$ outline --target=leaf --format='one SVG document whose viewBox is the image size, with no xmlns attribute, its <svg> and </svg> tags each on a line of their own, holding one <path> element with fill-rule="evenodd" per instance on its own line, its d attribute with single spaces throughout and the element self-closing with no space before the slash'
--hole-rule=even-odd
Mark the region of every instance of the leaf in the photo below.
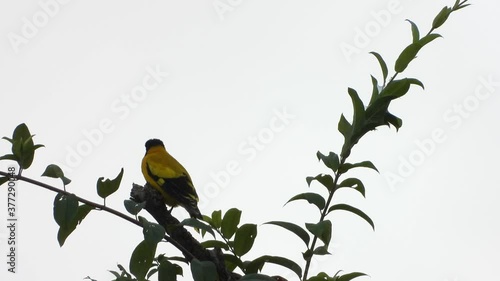
<svg viewBox="0 0 500 281">
<path fill-rule="evenodd" d="M 2 176 L 4 177 L 0 177 L 0 186 L 9 181 L 10 178 L 8 177 Z"/>
<path fill-rule="evenodd" d="M 144 240 L 148 242 L 149 243 L 156 244 L 163 240 L 163 239 L 165 235 L 165 229 L 161 225 L 147 221 L 144 217 L 139 217 L 139 221 L 142 223 L 143 229 Z"/>
<path fill-rule="evenodd" d="M 215 210 L 217 211 L 213 211 L 211 216 L 212 222 L 212 226 L 217 229 L 221 228 L 222 219 L 221 216 L 221 210 Z"/>
<path fill-rule="evenodd" d="M 177 269 L 176 265 L 165 259 L 160 262 L 160 263 L 158 267 L 158 281 L 176 281 L 177 279 Z"/>
<path fill-rule="evenodd" d="M 418 42 L 409 45 L 403 50 L 396 61 L 395 66 L 395 71 L 399 73 L 404 71 L 412 60 L 415 59 L 416 56 L 418 52 L 422 47 Z"/>
<path fill-rule="evenodd" d="M 346 139 L 350 138 L 352 132 L 352 127 L 351 125 L 344 116 L 342 113 L 338 125 L 338 130 L 344 137 Z"/>
<path fill-rule="evenodd" d="M 389 83 L 382 91 L 380 94 L 380 97 L 388 97 L 390 100 L 398 98 L 404 95 L 409 91 L 410 85 L 409 81 L 406 79 L 403 79 L 399 80 L 394 80 Z"/>
<path fill-rule="evenodd" d="M 305 193 L 299 194 L 291 198 L 285 205 L 289 203 L 290 202 L 298 200 L 306 200 L 311 204 L 315 204 L 320 211 L 325 207 L 325 199 L 320 195 L 316 193 L 307 192 L 309 193 Z"/>
<path fill-rule="evenodd" d="M 231 254 L 223 254 L 226 267 L 229 271 L 233 271 L 236 267 L 238 267 L 243 270 L 243 262 L 237 257 Z"/>
<path fill-rule="evenodd" d="M 205 249 L 210 248 L 221 248 L 219 249 L 229 250 L 229 246 L 225 243 L 221 241 L 215 240 L 208 240 L 200 243 Z"/>
<path fill-rule="evenodd" d="M 57 178 L 61 179 L 64 185 L 68 185 L 71 181 L 71 180 L 65 177 L 63 172 L 61 168 L 58 166 L 54 164 L 51 164 L 47 166 L 45 170 L 41 176 L 44 176 L 53 178 Z"/>
<path fill-rule="evenodd" d="M 432 29 L 434 29 L 438 28 L 443 24 L 445 23 L 452 11 L 453 10 L 449 7 L 444 6 L 442 9 L 434 19 L 432 25 Z"/>
<path fill-rule="evenodd" d="M 209 233 L 215 238 L 215 234 L 212 228 L 208 225 L 194 218 L 186 218 L 188 219 L 184 219 L 180 224 L 185 226 L 189 226 L 191 227 L 200 229 Z"/>
<path fill-rule="evenodd" d="M 296 263 L 293 261 L 283 257 L 275 256 L 264 255 L 252 261 L 247 265 L 247 269 L 246 273 L 256 273 L 262 269 L 264 264 L 267 263 L 271 263 L 276 264 L 282 266 L 291 270 L 296 274 L 298 275 L 299 279 L 301 278 L 302 274 L 302 270 L 300 266 Z"/>
<path fill-rule="evenodd" d="M 339 167 L 339 171 L 341 171 L 341 173 L 344 173 L 351 169 L 359 167 L 363 167 L 373 169 L 378 172 L 379 172 L 372 162 L 370 161 L 362 161 L 364 162 L 354 163 L 356 164 L 346 163 L 342 164 L 340 168 Z"/>
<path fill-rule="evenodd" d="M 227 211 L 224 216 L 221 223 L 221 231 L 223 235 L 226 239 L 229 239 L 233 236 L 237 229 L 237 227 L 240 221 L 241 215 L 241 211 L 235 208 L 232 208 Z"/>
<path fill-rule="evenodd" d="M 337 277 L 339 278 L 335 280 L 337 281 L 349 281 L 355 278 L 363 276 L 367 276 L 366 274 L 359 272 L 352 272 L 354 273 L 350 273 Z"/>
<path fill-rule="evenodd" d="M 97 182 L 97 192 L 100 197 L 104 199 L 118 190 L 123 174 L 124 170 L 123 171 L 123 167 L 120 172 L 116 178 L 112 180 L 108 179 L 107 179 L 103 181 L 104 177 L 100 177 Z"/>
<path fill-rule="evenodd" d="M 339 163 L 339 158 L 337 154 L 333 152 L 329 152 L 328 156 L 323 155 L 319 150 L 316 154 L 318 159 L 319 160 L 320 160 L 329 168 L 333 171 L 335 172 L 338 168 L 340 161 Z"/>
<path fill-rule="evenodd" d="M 215 265 L 212 262 L 208 261 L 200 261 L 194 258 L 191 262 L 191 270 L 194 281 L 214 281 L 218 280 L 218 276 Z"/>
<path fill-rule="evenodd" d="M 310 237 L 308 233 L 301 227 L 293 223 L 281 221 L 272 221 L 264 223 L 267 224 L 276 225 L 286 229 L 295 234 L 306 244 L 306 248 L 308 246 L 310 241 Z"/>
<path fill-rule="evenodd" d="M 346 204 L 337 204 L 332 206 L 331 206 L 328 211 L 328 213 L 329 213 L 335 210 L 342 210 L 350 212 L 355 214 L 359 216 L 369 223 L 372 227 L 374 231 L 375 229 L 374 223 L 370 217 L 360 210 L 356 208 Z"/>
<path fill-rule="evenodd" d="M 348 93 L 351 98 L 353 106 L 353 124 L 354 130 L 356 130 L 360 128 L 363 124 L 365 120 L 365 108 L 363 103 L 358 94 L 354 89 L 350 88 L 348 88 Z"/>
<path fill-rule="evenodd" d="M 63 245 L 66 239 L 73 230 L 74 229 L 73 224 L 78 211 L 78 202 L 76 196 L 73 194 L 67 195 L 63 195 L 59 193 L 55 196 L 53 211 L 55 221 L 60 227 L 58 234 L 58 241 L 61 247 Z"/>
<path fill-rule="evenodd" d="M 388 126 L 390 124 L 394 126 L 398 132 L 399 129 L 402 125 L 402 120 L 399 118 L 395 116 L 388 112 L 387 112 L 384 117 L 385 122 Z"/>
<path fill-rule="evenodd" d="M 124 200 L 124 204 L 125 208 L 130 214 L 135 216 L 136 215 L 145 207 L 146 203 L 146 202 L 137 203 L 129 199 L 125 199 L 127 200 Z"/>
<path fill-rule="evenodd" d="M 130 259 L 129 268 L 130 272 L 140 281 L 144 281 L 145 277 L 151 266 L 154 259 L 154 255 L 156 251 L 157 243 L 151 243 L 145 240 L 143 240 L 137 245 L 132 254 Z"/>
<path fill-rule="evenodd" d="M 431 33 L 423 37 L 419 40 L 419 45 L 420 43 L 422 47 L 436 39 L 442 37 L 441 35 L 435 33 Z"/>
<path fill-rule="evenodd" d="M 235 235 L 234 242 L 234 253 L 238 256 L 242 256 L 248 252 L 252 247 L 254 242 L 257 235 L 257 226 L 254 224 L 244 224 L 237 230 Z"/>
<path fill-rule="evenodd" d="M 21 169 L 26 169 L 30 167 L 32 163 L 34 158 L 34 154 L 35 150 L 44 146 L 39 144 L 35 145 L 33 141 L 33 136 L 30 132 L 26 124 L 22 123 L 23 124 L 18 125 L 14 130 L 12 139 L 5 137 L 2 138 L 10 142 L 11 142 L 12 146 L 11 150 L 13 154 L 1 156 L 0 160 L 7 159 L 16 161 L 19 165 Z"/>
<path fill-rule="evenodd" d="M 306 281 L 337 281 L 336 279 L 329 276 L 324 272 L 322 272 L 318 274 L 315 276 L 311 277 Z"/>
<path fill-rule="evenodd" d="M 360 180 L 356 178 L 347 178 L 340 183 L 337 188 L 341 188 L 346 187 L 352 188 L 358 191 L 362 194 L 363 197 L 365 197 L 365 188 L 361 180 Z"/>
<path fill-rule="evenodd" d="M 315 180 L 319 182 L 324 186 L 330 191 L 331 190 L 335 187 L 334 184 L 334 180 L 332 176 L 327 174 L 320 174 L 314 177 L 307 177 L 306 180 L 309 186 L 310 186 L 311 182 Z"/>
<path fill-rule="evenodd" d="M 316 224 L 308 223 L 306 223 L 306 227 L 311 233 L 319 238 L 326 245 L 324 246 L 328 246 L 331 239 L 331 235 L 332 227 L 331 221 L 327 220 L 325 220 Z"/>
<path fill-rule="evenodd" d="M 370 54 L 374 55 L 378 61 L 380 65 L 382 71 L 384 84 L 385 84 L 386 79 L 388 75 L 388 69 L 386 64 L 381 55 L 376 52 L 370 52 Z"/>
<path fill-rule="evenodd" d="M 406 78 L 407 81 L 411 84 L 420 86 L 422 89 L 426 89 L 425 88 L 423 84 L 420 80 L 413 78 Z"/>
<path fill-rule="evenodd" d="M 238 280 L 247 281 L 276 281 L 276 279 L 266 275 L 255 273 L 251 273 L 243 276 Z"/>
<path fill-rule="evenodd" d="M 316 255 L 329 255 L 332 254 L 328 252 L 328 248 L 325 246 L 320 246 L 315 249 L 314 249 L 313 253 Z"/>
<path fill-rule="evenodd" d="M 420 37 L 418 26 L 412 21 L 408 19 L 405 21 L 408 21 L 411 25 L 411 29 L 412 33 L 413 43 L 415 43 L 419 41 Z"/>
<path fill-rule="evenodd" d="M 371 76 L 372 84 L 372 93 L 369 104 L 370 105 L 378 98 L 379 94 L 379 87 L 377 79 L 373 76 Z M 365 119 L 366 117 L 366 111 L 365 113 Z M 384 83 L 385 85 L 385 80 Z"/>
</svg>

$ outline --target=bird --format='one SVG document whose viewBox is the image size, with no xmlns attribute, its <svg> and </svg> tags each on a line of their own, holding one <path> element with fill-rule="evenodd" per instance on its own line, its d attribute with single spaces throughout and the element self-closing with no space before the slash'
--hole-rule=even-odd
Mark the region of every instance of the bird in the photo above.
<svg viewBox="0 0 500 281">
<path fill-rule="evenodd" d="M 161 193 L 166 205 L 173 207 L 181 206 L 188 212 L 191 218 L 202 219 L 202 215 L 197 205 L 199 199 L 190 176 L 185 168 L 173 157 L 166 151 L 164 144 L 160 139 L 149 139 L 145 144 L 146 152 L 142 160 L 141 170 L 146 182 Z"/>
</svg>

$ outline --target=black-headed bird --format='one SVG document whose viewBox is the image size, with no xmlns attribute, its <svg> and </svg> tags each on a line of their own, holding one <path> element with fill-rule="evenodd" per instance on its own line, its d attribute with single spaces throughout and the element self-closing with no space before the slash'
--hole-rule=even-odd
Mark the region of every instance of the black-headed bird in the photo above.
<svg viewBox="0 0 500 281">
<path fill-rule="evenodd" d="M 185 168 L 174 158 L 167 152 L 162 141 L 158 139 L 150 139 L 145 143 L 146 151 L 145 157 L 143 157 L 141 169 L 145 179 L 151 186 L 159 191 L 162 195 L 166 204 L 172 207 L 181 206 L 186 209 L 192 218 L 202 219 L 202 216 L 197 206 L 199 199 L 193 184 L 189 175 Z"/>
</svg>

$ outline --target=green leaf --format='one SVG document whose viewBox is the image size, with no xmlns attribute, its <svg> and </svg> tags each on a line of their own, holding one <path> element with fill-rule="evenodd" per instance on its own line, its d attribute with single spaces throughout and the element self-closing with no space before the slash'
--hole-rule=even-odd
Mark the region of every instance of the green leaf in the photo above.
<svg viewBox="0 0 500 281">
<path fill-rule="evenodd" d="M 372 162 L 370 161 L 365 161 L 357 163 L 353 164 L 349 163 L 345 163 L 338 169 L 343 173 L 344 173 L 351 169 L 359 167 L 362 167 L 374 169 L 375 171 L 379 172 Z"/>
<path fill-rule="evenodd" d="M 380 97 L 388 97 L 390 100 L 398 98 L 406 94 L 408 91 L 410 87 L 410 83 L 409 83 L 408 79 L 402 79 L 400 80 L 394 80 L 392 81 L 384 88 L 380 94 Z"/>
<path fill-rule="evenodd" d="M 264 264 L 267 263 L 271 263 L 276 264 L 282 266 L 291 270 L 296 274 L 298 275 L 299 279 L 301 278 L 302 274 L 302 270 L 300 266 L 296 263 L 293 261 L 283 257 L 275 256 L 264 255 L 252 261 L 247 265 L 247 269 L 246 273 L 256 273 L 261 270 L 262 270 Z"/>
<path fill-rule="evenodd" d="M 314 177 L 307 177 L 306 180 L 309 186 L 310 186 L 311 182 L 315 180 L 319 182 L 324 186 L 330 191 L 331 190 L 335 187 L 334 184 L 334 180 L 332 176 L 327 174 L 320 174 Z"/>
<path fill-rule="evenodd" d="M 335 210 L 342 210 L 350 212 L 355 214 L 359 216 L 369 223 L 372 227 L 374 231 L 375 229 L 374 223 L 370 217 L 360 210 L 356 208 L 346 204 L 337 204 L 332 206 L 331 206 L 328 211 L 328 213 L 329 213 Z"/>
<path fill-rule="evenodd" d="M 146 203 L 146 202 L 137 203 L 129 199 L 125 199 L 127 200 L 124 200 L 124 204 L 125 208 L 130 214 L 135 216 L 136 215 L 145 207 Z"/>
<path fill-rule="evenodd" d="M 422 47 L 418 42 L 409 45 L 403 50 L 396 61 L 395 66 L 395 71 L 399 73 L 404 71 L 412 60 L 415 59 L 416 56 L 418 52 Z"/>
<path fill-rule="evenodd" d="M 335 280 L 337 281 L 349 281 L 355 278 L 363 276 L 367 276 L 366 274 L 359 272 L 355 272 L 347 274 L 337 277 L 339 278 Z"/>
<path fill-rule="evenodd" d="M 212 222 L 212 226 L 217 229 L 221 228 L 222 219 L 221 212 L 222 214 L 221 210 L 215 210 L 217 211 L 213 211 L 211 216 Z"/>
<path fill-rule="evenodd" d="M 61 168 L 58 166 L 54 164 L 53 164 L 46 166 L 46 169 L 41 176 L 44 176 L 53 178 L 57 178 L 61 179 L 64 185 L 68 185 L 71 181 L 71 180 L 65 177 L 63 172 Z"/>
<path fill-rule="evenodd" d="M 156 244 L 163 240 L 163 239 L 165 235 L 165 230 L 161 225 L 147 221 L 144 217 L 139 217 L 139 221 L 141 222 L 143 226 L 143 230 L 144 240 L 148 242 L 149 243 Z"/>
<path fill-rule="evenodd" d="M 325 246 L 320 246 L 315 249 L 314 249 L 313 253 L 316 255 L 329 255 L 332 254 L 328 252 L 328 248 Z"/>
<path fill-rule="evenodd" d="M 426 89 L 425 88 L 423 84 L 420 80 L 413 78 L 406 78 L 407 81 L 411 84 L 420 86 L 422 89 Z"/>
<path fill-rule="evenodd" d="M 194 258 L 191 262 L 191 270 L 194 281 L 214 281 L 218 280 L 218 276 L 215 265 L 212 262 L 208 261 L 200 261 Z"/>
<path fill-rule="evenodd" d="M 251 273 L 243 276 L 238 280 L 247 281 L 276 281 L 276 279 L 266 275 L 255 273 Z"/>
<path fill-rule="evenodd" d="M 419 43 L 422 47 L 436 39 L 442 37 L 440 34 L 432 33 L 422 37 L 419 41 Z"/>
<path fill-rule="evenodd" d="M 105 178 L 101 177 L 100 177 L 97 182 L 97 192 L 100 197 L 104 199 L 118 190 L 123 174 L 124 170 L 123 171 L 123 167 L 120 172 L 116 178 L 112 180 L 109 179 L 103 180 Z"/>
<path fill-rule="evenodd" d="M 191 227 L 200 229 L 209 233 L 215 238 L 215 234 L 212 228 L 208 225 L 194 218 L 186 218 L 188 219 L 184 219 L 180 224 L 185 226 L 189 226 Z"/>
<path fill-rule="evenodd" d="M 412 33 L 413 43 L 415 43 L 419 41 L 420 39 L 420 35 L 419 30 L 416 24 L 412 21 L 408 19 L 405 21 L 408 21 L 411 25 L 411 29 Z"/>
<path fill-rule="evenodd" d="M 339 163 L 339 158 L 337 154 L 333 152 L 329 152 L 328 156 L 323 155 L 319 150 L 316 155 L 317 155 L 318 160 L 320 160 L 329 168 L 333 171 L 335 172 L 338 168 L 340 161 Z"/>
<path fill-rule="evenodd" d="M 55 196 L 53 211 L 55 221 L 60 227 L 58 234 L 58 241 L 61 247 L 63 245 L 66 239 L 73 230 L 74 229 L 73 224 L 78 211 L 78 200 L 74 194 L 67 195 L 63 195 L 59 193 Z"/>
<path fill-rule="evenodd" d="M 92 210 L 96 208 L 86 204 L 81 204 L 83 205 L 79 205 L 76 217 L 75 218 L 77 224 L 80 224 L 83 220 L 90 212 Z M 76 225 L 75 226 L 76 228 Z"/>
<path fill-rule="evenodd" d="M 379 94 L 379 87 L 377 79 L 373 76 L 371 76 L 372 84 L 372 93 L 369 104 L 370 105 L 378 98 Z M 365 111 L 365 115 L 366 117 L 366 113 Z M 385 80 L 384 83 L 385 85 Z"/>
<path fill-rule="evenodd" d="M 376 52 L 370 52 L 370 54 L 374 55 L 378 61 L 380 65 L 382 71 L 384 84 L 385 84 L 386 79 L 388 75 L 388 69 L 386 64 L 381 55 Z"/>
<path fill-rule="evenodd" d="M 307 193 L 302 193 L 297 195 L 293 197 L 285 203 L 285 205 L 289 203 L 290 202 L 298 200 L 306 200 L 311 204 L 315 204 L 320 211 L 325 207 L 325 199 L 320 195 L 316 193 L 313 193 L 309 192 Z"/>
<path fill-rule="evenodd" d="M 6 137 L 2 138 L 5 139 L 12 143 L 12 155 L 5 155 L 0 158 L 0 160 L 7 159 L 17 161 L 21 169 L 26 169 L 30 167 L 32 163 L 34 158 L 34 154 L 35 150 L 44 146 L 39 144 L 35 145 L 32 139 L 34 135 L 31 134 L 26 124 L 22 123 L 23 124 L 18 125 L 14 130 L 12 139 Z"/>
<path fill-rule="evenodd" d="M 207 249 L 208 248 L 218 248 L 226 250 L 229 250 L 229 246 L 225 243 L 221 241 L 215 240 L 208 240 L 200 243 L 203 247 Z"/>
<path fill-rule="evenodd" d="M 310 237 L 308 233 L 301 227 L 293 223 L 281 221 L 272 221 L 264 223 L 267 224 L 276 225 L 286 229 L 295 234 L 305 243 L 306 247 L 308 246 L 310 241 Z"/>
<path fill-rule="evenodd" d="M 229 239 L 233 236 L 237 229 L 237 227 L 240 221 L 241 215 L 241 211 L 235 208 L 232 208 L 227 211 L 224 216 L 221 223 L 221 231 L 223 235 L 226 239 Z"/>
<path fill-rule="evenodd" d="M 176 281 L 177 279 L 177 269 L 176 265 L 165 259 L 160 262 L 160 263 L 158 267 L 158 281 Z"/>
<path fill-rule="evenodd" d="M 353 124 L 354 130 L 356 130 L 360 128 L 363 124 L 365 120 L 365 108 L 363 103 L 358 94 L 354 89 L 350 88 L 348 88 L 348 93 L 351 98 L 353 106 Z"/>
<path fill-rule="evenodd" d="M 130 272 L 140 281 L 144 281 L 145 277 L 151 266 L 154 259 L 154 255 L 156 251 L 157 243 L 151 243 L 145 240 L 144 240 L 138 244 L 134 250 L 131 256 L 129 266 Z"/>
<path fill-rule="evenodd" d="M 331 221 L 327 220 L 325 220 L 316 224 L 308 223 L 306 223 L 306 227 L 312 234 L 316 236 L 327 246 L 329 245 L 331 239 L 332 227 Z"/>
<path fill-rule="evenodd" d="M 395 116 L 388 112 L 387 112 L 384 117 L 385 122 L 388 126 L 390 124 L 394 126 L 398 132 L 399 129 L 402 125 L 402 120 L 399 118 Z"/>
<path fill-rule="evenodd" d="M 342 113 L 338 125 L 338 130 L 344 137 L 346 139 L 350 138 L 350 137 L 352 133 L 352 127 L 351 125 L 344 116 Z"/>
<path fill-rule="evenodd" d="M 318 274 L 315 276 L 311 277 L 306 281 L 337 281 L 336 279 L 329 276 L 324 272 L 322 272 Z"/>
<path fill-rule="evenodd" d="M 338 185 L 338 189 L 339 188 L 347 187 L 352 188 L 358 191 L 362 194 L 363 197 L 365 197 L 365 188 L 361 180 L 360 180 L 356 178 L 348 178 L 344 180 Z"/>
<path fill-rule="evenodd" d="M 225 264 L 228 271 L 232 271 L 237 267 L 238 267 L 243 270 L 243 262 L 237 257 L 231 254 L 223 254 Z"/>
<path fill-rule="evenodd" d="M 254 224 L 244 224 L 237 230 L 235 235 L 234 242 L 234 251 L 237 256 L 242 256 L 248 252 L 252 247 L 254 242 L 257 235 L 257 226 Z"/>
<path fill-rule="evenodd" d="M 10 178 L 8 177 L 2 176 L 4 177 L 0 177 L 0 186 L 9 181 Z"/>
<path fill-rule="evenodd" d="M 445 23 L 452 11 L 453 10 L 449 7 L 444 6 L 442 9 L 434 19 L 432 25 L 432 29 L 434 29 L 438 28 L 443 24 Z"/>
</svg>

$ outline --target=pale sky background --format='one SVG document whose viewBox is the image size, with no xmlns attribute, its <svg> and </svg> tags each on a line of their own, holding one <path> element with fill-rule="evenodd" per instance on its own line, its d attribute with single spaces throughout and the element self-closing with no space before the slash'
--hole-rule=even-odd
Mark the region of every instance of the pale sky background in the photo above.
<svg viewBox="0 0 500 281">
<path fill-rule="evenodd" d="M 0 136 L 10 136 L 17 125 L 26 121 L 37 142 L 47 146 L 37 151 L 34 165 L 23 175 L 37 179 L 49 163 L 64 165 L 67 176 L 73 180 L 67 189 L 83 197 L 100 202 L 94 187 L 98 177 L 114 178 L 123 166 L 125 172 L 120 190 L 106 201 L 108 205 L 124 212 L 123 200 L 128 198 L 132 182 L 144 183 L 139 167 L 147 138 L 161 138 L 169 151 L 189 170 L 200 196 L 200 210 L 205 213 L 237 207 L 243 210 L 242 222 L 259 224 L 274 220 L 287 220 L 300 224 L 318 221 L 317 211 L 305 201 L 282 205 L 296 193 L 325 190 L 316 184 L 309 189 L 304 178 L 328 171 L 316 159 L 315 152 L 340 151 L 343 138 L 336 128 L 341 112 L 352 118 L 348 87 L 356 88 L 366 103 L 370 95 L 370 73 L 381 78 L 377 62 L 367 53 L 374 50 L 383 55 L 392 71 L 395 58 L 411 39 L 410 26 L 404 19 L 412 19 L 424 34 L 441 8 L 455 1 L 240 1 L 236 0 L 204 1 L 0 1 L 0 83 L 1 89 Z M 362 271 L 372 276 L 355 280 L 394 281 L 452 281 L 495 280 L 500 250 L 498 162 L 500 86 L 499 19 L 500 2 L 472 1 L 473 5 L 452 15 L 438 32 L 445 36 L 425 47 L 405 74 L 421 79 L 427 90 L 413 88 L 408 95 L 391 105 L 391 112 L 404 119 L 400 132 L 385 128 L 369 133 L 354 150 L 350 161 L 372 160 L 381 173 L 361 169 L 350 174 L 362 178 L 367 189 L 365 200 L 355 191 L 343 190 L 335 200 L 350 203 L 368 213 L 377 225 L 374 233 L 366 222 L 348 212 L 333 213 L 333 255 L 317 258 L 311 272 Z M 92 212 L 60 248 L 56 239 L 57 227 L 52 214 L 53 192 L 21 182 L 18 187 L 18 274 L 9 274 L 5 262 L 0 264 L 0 280 L 81 280 L 88 275 L 101 281 L 110 280 L 118 262 L 127 267 L 133 249 L 142 239 L 142 230 L 106 213 Z M 303 242 L 292 234 L 275 226 L 260 226 L 254 249 L 246 258 L 251 259 L 264 254 L 287 256 L 302 265 Z M 288 270 L 266 265 L 263 273 L 297 279 Z M 6 260 L 7 228 L 0 227 L 0 260 Z M 6 226 L 6 190 L 1 187 L 0 218 Z M 158 254 L 180 255 L 173 247 L 161 245 Z M 7 141 L 0 141 L 0 154 L 10 153 Z M 61 187 L 60 181 L 43 177 L 41 181 Z M 181 219 L 188 215 L 181 208 L 174 213 Z M 357 53 L 347 54 L 342 48 L 356 49 Z M 216 10 L 215 5 L 231 7 L 224 11 Z M 4 171 L 9 163 L 2 161 L 0 167 Z M 187 267 L 185 280 L 190 280 Z"/>
</svg>

